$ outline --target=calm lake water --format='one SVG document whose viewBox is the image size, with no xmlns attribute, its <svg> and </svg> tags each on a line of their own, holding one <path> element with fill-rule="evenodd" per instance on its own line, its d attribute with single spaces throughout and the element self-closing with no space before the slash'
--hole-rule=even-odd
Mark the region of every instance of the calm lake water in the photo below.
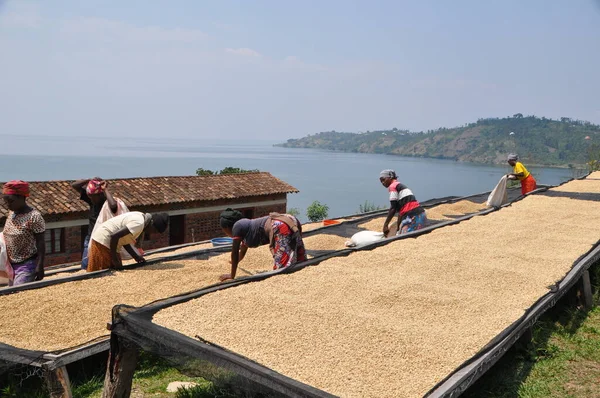
<svg viewBox="0 0 600 398">
<path fill-rule="evenodd" d="M 410 158 L 384 155 L 344 153 L 309 149 L 291 149 L 272 147 L 273 142 L 219 142 L 207 140 L 163 140 L 56 137 L 0 136 L 3 144 L 0 149 L 0 180 L 19 179 L 28 180 L 73 179 L 91 177 L 97 175 L 106 178 L 193 175 L 198 167 L 215 170 L 229 166 L 267 171 L 299 189 L 301 193 L 289 195 L 288 206 L 298 208 L 304 220 L 306 207 L 315 200 L 328 205 L 330 218 L 357 213 L 360 204 L 368 201 L 381 206 L 388 206 L 386 189 L 379 184 L 378 175 L 382 169 L 390 168 L 396 170 L 400 180 L 411 188 L 419 200 L 455 195 L 460 196 L 492 190 L 503 174 L 509 173 L 510 167 L 497 167 L 443 160 Z M 572 177 L 570 169 L 532 168 L 531 170 L 540 184 L 557 184 Z"/>
</svg>

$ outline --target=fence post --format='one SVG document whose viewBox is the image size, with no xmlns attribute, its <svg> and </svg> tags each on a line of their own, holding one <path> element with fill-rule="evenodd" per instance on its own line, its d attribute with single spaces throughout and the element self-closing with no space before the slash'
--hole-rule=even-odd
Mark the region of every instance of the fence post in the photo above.
<svg viewBox="0 0 600 398">
<path fill-rule="evenodd" d="M 114 333 L 111 333 L 110 342 L 110 348 L 109 355 L 104 383 L 102 398 L 128 398 L 131 393 L 133 375 L 137 364 L 138 350 L 132 344 L 130 345 L 125 341 Z"/>
</svg>

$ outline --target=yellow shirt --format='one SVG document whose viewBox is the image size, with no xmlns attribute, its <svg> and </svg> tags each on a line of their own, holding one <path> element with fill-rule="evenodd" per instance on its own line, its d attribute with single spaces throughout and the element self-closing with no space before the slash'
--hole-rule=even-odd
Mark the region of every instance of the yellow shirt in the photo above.
<svg viewBox="0 0 600 398">
<path fill-rule="evenodd" d="M 530 173 L 521 162 L 516 162 L 515 166 L 513 168 L 513 173 L 516 174 L 523 173 L 523 176 L 521 177 L 516 177 L 520 180 L 523 180 L 529 176 L 531 174 Z"/>
</svg>

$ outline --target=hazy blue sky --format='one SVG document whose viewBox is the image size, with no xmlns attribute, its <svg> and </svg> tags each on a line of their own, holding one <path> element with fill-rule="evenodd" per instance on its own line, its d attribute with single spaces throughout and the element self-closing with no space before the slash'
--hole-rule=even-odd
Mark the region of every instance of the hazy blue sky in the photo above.
<svg viewBox="0 0 600 398">
<path fill-rule="evenodd" d="M 538 0 L 338 1 L 114 0 L 54 0 L 50 1 L 0 0 L 0 134 L 145 136 L 162 137 L 253 137 L 278 141 L 326 130 L 359 131 L 394 127 L 415 130 L 454 126 L 486 117 L 511 115 L 518 112 L 555 118 L 566 116 L 600 123 L 600 3 L 595 0 Z"/>
</svg>

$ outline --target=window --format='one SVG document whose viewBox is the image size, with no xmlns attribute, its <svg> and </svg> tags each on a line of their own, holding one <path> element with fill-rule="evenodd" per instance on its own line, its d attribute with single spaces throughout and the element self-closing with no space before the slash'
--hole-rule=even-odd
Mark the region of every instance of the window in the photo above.
<svg viewBox="0 0 600 398">
<path fill-rule="evenodd" d="M 64 252 L 64 228 L 58 228 L 56 229 L 47 229 L 45 232 L 45 239 L 46 253 L 49 254 L 60 253 Z"/>
</svg>

